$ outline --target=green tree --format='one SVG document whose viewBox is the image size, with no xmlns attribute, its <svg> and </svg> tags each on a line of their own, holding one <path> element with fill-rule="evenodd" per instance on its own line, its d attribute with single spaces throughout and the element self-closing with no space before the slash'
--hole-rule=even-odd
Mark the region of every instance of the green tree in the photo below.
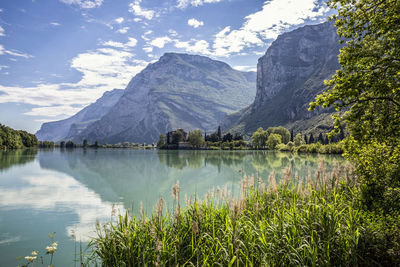
<svg viewBox="0 0 400 267">
<path fill-rule="evenodd" d="M 344 47 L 340 50 L 339 61 L 341 68 L 330 80 L 325 82 L 329 89 L 324 93 L 318 96 L 314 102 L 310 103 L 310 109 L 314 110 L 317 106 L 328 107 L 333 107 L 338 111 L 342 111 L 335 116 L 335 129 L 331 136 L 339 132 L 342 121 L 346 122 L 346 127 L 351 136 L 347 140 L 346 155 L 355 162 L 358 174 L 363 179 L 362 193 L 364 201 L 371 208 L 375 207 L 400 208 L 400 201 L 394 201 L 400 199 L 400 62 L 400 1 L 396 0 L 330 0 L 327 5 L 338 10 L 337 15 L 332 16 L 339 35 L 345 43 Z"/>
<path fill-rule="evenodd" d="M 222 135 L 221 126 L 218 126 L 217 134 L 220 142 L 221 138 L 222 140 Z"/>
<path fill-rule="evenodd" d="M 281 126 L 277 126 L 279 127 L 269 127 L 267 130 L 268 135 L 270 135 L 272 133 L 278 134 L 280 135 L 282 139 L 282 143 L 286 144 L 290 141 L 290 137 L 291 135 L 289 131 L 285 128 Z"/>
<path fill-rule="evenodd" d="M 305 142 L 302 135 L 299 133 L 294 137 L 294 142 L 295 146 L 299 146 L 305 143 Z"/>
<path fill-rule="evenodd" d="M 204 144 L 204 139 L 203 139 L 201 130 L 194 130 L 189 133 L 188 140 L 192 147 L 199 148 L 203 146 Z"/>
<path fill-rule="evenodd" d="M 233 140 L 233 136 L 232 134 L 228 132 L 228 133 L 223 136 L 222 141 L 225 142 L 231 142 Z"/>
<path fill-rule="evenodd" d="M 83 142 L 83 146 L 84 148 L 88 147 L 88 143 L 87 139 L 84 139 Z"/>
<path fill-rule="evenodd" d="M 159 148 L 164 146 L 166 141 L 166 138 L 164 134 L 160 134 L 160 135 L 159 139 L 157 143 L 157 147 Z"/>
<path fill-rule="evenodd" d="M 265 147 L 268 136 L 268 135 L 267 131 L 264 131 L 262 127 L 258 128 L 256 132 L 254 132 L 251 138 L 252 140 L 253 146 L 257 148 L 263 148 Z"/>
<path fill-rule="evenodd" d="M 181 142 L 183 139 L 183 133 L 179 130 L 175 131 L 174 131 L 172 135 L 172 143 L 178 145 L 180 141 Z"/>
<path fill-rule="evenodd" d="M 272 133 L 268 136 L 268 138 L 266 142 L 267 147 L 272 150 L 276 149 L 276 146 L 281 143 L 282 143 L 282 138 L 280 134 Z"/>
</svg>

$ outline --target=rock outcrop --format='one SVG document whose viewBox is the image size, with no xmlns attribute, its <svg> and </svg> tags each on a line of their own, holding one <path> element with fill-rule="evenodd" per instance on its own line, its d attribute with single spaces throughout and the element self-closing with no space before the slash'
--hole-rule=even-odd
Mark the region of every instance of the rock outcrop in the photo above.
<svg viewBox="0 0 400 267">
<path fill-rule="evenodd" d="M 265 128 L 277 125 L 288 125 L 303 120 L 309 119 L 321 114 L 321 110 L 311 112 L 307 111 L 309 102 L 313 100 L 317 94 L 321 93 L 325 88 L 323 81 L 330 78 L 339 67 L 338 60 L 340 45 L 336 30 L 331 21 L 316 25 L 309 25 L 281 35 L 271 44 L 265 55 L 258 60 L 257 71 L 257 88 L 255 100 L 250 106 L 224 119 L 223 126 L 234 132 L 240 132 L 249 135 L 259 127 Z"/>
</svg>

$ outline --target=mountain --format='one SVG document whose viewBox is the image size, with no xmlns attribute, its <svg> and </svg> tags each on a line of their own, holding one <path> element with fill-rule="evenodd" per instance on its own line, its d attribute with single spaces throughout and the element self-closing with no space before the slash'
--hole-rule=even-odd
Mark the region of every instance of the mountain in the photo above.
<svg viewBox="0 0 400 267">
<path fill-rule="evenodd" d="M 228 64 L 202 56 L 173 53 L 166 53 L 157 62 L 150 64 L 130 81 L 123 95 L 113 107 L 99 120 L 91 124 L 78 134 L 73 136 L 73 140 L 80 142 L 85 139 L 91 142 L 109 143 L 126 142 L 145 142 L 149 143 L 157 141 L 161 133 L 165 133 L 177 128 L 183 128 L 187 130 L 199 129 L 208 131 L 215 130 L 222 118 L 251 104 L 255 96 L 255 86 L 256 74 L 252 72 L 243 72 L 232 69 Z"/>
<path fill-rule="evenodd" d="M 272 126 L 282 125 L 303 132 L 315 130 L 320 131 L 330 127 L 329 113 L 333 110 L 319 110 L 312 112 L 308 112 L 308 104 L 320 93 L 325 89 L 323 81 L 330 78 L 339 67 L 338 56 L 340 47 L 339 38 L 336 33 L 336 29 L 330 21 L 316 25 L 309 25 L 281 35 L 275 40 L 267 50 L 265 55 L 258 60 L 257 71 L 257 88 L 255 100 L 251 105 L 240 111 L 226 117 L 222 124 L 224 128 L 234 132 L 238 132 L 249 135 L 260 127 L 266 128 Z"/>
<path fill-rule="evenodd" d="M 103 116 L 113 107 L 123 94 L 124 90 L 118 89 L 114 89 L 114 90 L 103 93 L 105 94 L 95 102 L 86 107 L 70 118 L 58 121 L 46 123 L 42 124 L 41 128 L 36 134 L 38 140 L 43 141 L 54 141 L 67 140 L 72 139 L 75 135 L 80 133 L 84 129 L 91 123 L 98 120 Z"/>
</svg>

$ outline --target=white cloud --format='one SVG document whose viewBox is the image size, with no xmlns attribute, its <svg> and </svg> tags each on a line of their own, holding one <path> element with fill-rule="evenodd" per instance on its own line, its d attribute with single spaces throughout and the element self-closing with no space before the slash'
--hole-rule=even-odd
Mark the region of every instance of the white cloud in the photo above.
<svg viewBox="0 0 400 267">
<path fill-rule="evenodd" d="M 137 16 L 142 17 L 148 20 L 151 20 L 155 15 L 155 11 L 145 9 L 140 6 L 141 0 L 134 0 L 134 2 L 129 4 L 129 11 L 136 15 Z"/>
<path fill-rule="evenodd" d="M 101 196 L 71 176 L 51 170 L 41 170 L 41 173 L 34 170 L 27 176 L 19 177 L 19 182 L 23 185 L 19 187 L 9 188 L 0 183 L 0 204 L 4 207 L 13 209 L 25 207 L 33 210 L 66 211 L 69 213 L 76 214 L 77 220 L 71 225 L 66 226 L 65 232 L 69 237 L 73 233 L 82 241 L 86 242 L 90 240 L 90 236 L 95 235 L 95 225 L 96 221 L 104 223 L 110 220 L 112 210 L 116 209 L 119 213 L 123 214 L 125 210 L 122 203 L 113 203 L 101 200 Z"/>
<path fill-rule="evenodd" d="M 0 65 L 0 71 L 4 69 L 9 68 L 9 66 L 4 65 Z"/>
<path fill-rule="evenodd" d="M 119 24 L 123 23 L 124 22 L 124 18 L 122 17 L 120 17 L 114 20 L 114 21 Z"/>
<path fill-rule="evenodd" d="M 203 21 L 199 21 L 193 18 L 188 20 L 188 25 L 193 27 L 196 28 L 197 28 L 204 25 L 204 22 Z"/>
<path fill-rule="evenodd" d="M 153 46 L 160 48 L 162 48 L 166 45 L 165 44 L 169 43 L 173 41 L 170 37 L 166 36 L 162 37 L 160 37 L 156 38 L 150 42 L 150 45 Z"/>
<path fill-rule="evenodd" d="M 153 47 L 149 46 L 145 47 L 143 47 L 143 50 L 148 53 L 151 53 L 153 51 Z"/>
<path fill-rule="evenodd" d="M 209 49 L 209 44 L 207 41 L 203 40 L 191 40 L 189 41 L 175 41 L 175 47 L 178 48 L 184 49 L 188 52 L 193 53 L 199 53 L 205 55 L 210 55 L 212 54 Z"/>
<path fill-rule="evenodd" d="M 153 31 L 151 30 L 149 30 L 145 32 L 141 37 L 143 40 L 148 41 L 151 39 L 147 37 L 149 35 L 153 33 Z"/>
<path fill-rule="evenodd" d="M 239 65 L 237 66 L 233 66 L 234 69 L 241 71 L 257 71 L 257 70 L 256 66 L 252 65 L 248 66 L 250 65 Z"/>
<path fill-rule="evenodd" d="M 3 47 L 4 46 L 0 44 L 0 55 L 9 54 L 9 55 L 14 56 L 26 58 L 31 58 L 34 56 L 24 53 L 14 50 L 15 51 L 7 50 Z"/>
<path fill-rule="evenodd" d="M 216 56 L 227 56 L 233 53 L 237 53 L 241 51 L 246 47 L 253 46 L 263 46 L 266 39 L 274 39 L 283 32 L 294 26 L 302 24 L 307 20 L 325 20 L 328 9 L 325 4 L 320 4 L 315 0 L 271 0 L 264 3 L 262 10 L 247 16 L 244 23 L 241 28 L 237 30 L 233 30 L 229 27 L 225 28 L 217 34 L 213 46 Z"/>
<path fill-rule="evenodd" d="M 128 27 L 124 27 L 118 30 L 117 31 L 117 32 L 122 34 L 126 34 L 130 28 Z"/>
<path fill-rule="evenodd" d="M 123 48 L 126 46 L 122 43 L 120 42 L 116 42 L 109 40 L 111 41 L 103 42 L 102 45 L 105 46 L 109 46 L 114 47 Z"/>
<path fill-rule="evenodd" d="M 57 22 L 51 22 L 50 25 L 55 26 L 60 26 L 61 24 Z"/>
<path fill-rule="evenodd" d="M 62 2 L 66 4 L 75 5 L 82 7 L 80 8 L 88 9 L 98 7 L 102 5 L 103 0 L 59 0 Z"/>
<path fill-rule="evenodd" d="M 132 47 L 135 47 L 137 43 L 137 40 L 135 38 L 129 37 L 127 42 L 125 43 L 117 42 L 110 40 L 102 43 L 103 46 L 108 46 L 112 47 L 121 48 L 128 50 Z"/>
<path fill-rule="evenodd" d="M 224 0 L 177 0 L 178 5 L 177 6 L 178 8 L 183 9 L 189 6 L 196 6 L 194 7 L 200 6 L 207 3 L 215 3 L 223 1 Z"/>
<path fill-rule="evenodd" d="M 82 79 L 76 83 L 40 84 L 30 87 L 0 86 L 0 91 L 7 93 L 0 95 L 0 103 L 6 103 L 8 102 L 29 104 L 38 106 L 27 113 L 27 115 L 53 117 L 62 115 L 67 116 L 75 114 L 80 109 L 75 105 L 87 105 L 98 99 L 104 92 L 114 88 L 125 88 L 130 80 L 134 76 L 147 66 L 148 62 L 141 60 L 136 60 L 133 54 L 127 51 L 123 51 L 112 48 L 99 48 L 99 49 L 80 54 L 73 58 L 71 63 L 71 67 L 82 73 Z M 133 44 L 133 40 L 129 40 L 128 43 Z"/>
<path fill-rule="evenodd" d="M 1 25 L 0 28 L 0 36 L 5 36 L 4 32 L 5 32 L 3 27 Z"/>
<path fill-rule="evenodd" d="M 128 41 L 125 45 L 129 47 L 135 47 L 137 44 L 137 39 L 130 37 L 129 36 Z"/>
</svg>

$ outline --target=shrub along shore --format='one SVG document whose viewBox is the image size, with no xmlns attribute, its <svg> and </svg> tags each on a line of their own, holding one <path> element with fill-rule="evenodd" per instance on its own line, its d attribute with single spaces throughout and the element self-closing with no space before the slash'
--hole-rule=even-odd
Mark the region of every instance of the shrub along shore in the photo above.
<svg viewBox="0 0 400 267">
<path fill-rule="evenodd" d="M 90 258 L 92 263 L 100 261 L 103 266 L 212 266 L 343 266 L 400 266 L 400 217 L 397 213 L 389 215 L 375 211 L 365 210 L 359 200 L 358 181 L 352 166 L 335 165 L 331 173 L 327 173 L 324 162 L 320 162 L 319 167 L 314 176 L 310 173 L 304 178 L 292 173 L 291 168 L 287 168 L 278 184 L 274 173 L 271 174 L 266 185 L 259 177 L 244 177 L 241 183 L 241 192 L 239 197 L 233 197 L 227 189 L 218 189 L 206 195 L 204 200 L 197 199 L 181 201 L 179 181 L 171 190 L 175 200 L 174 209 L 169 211 L 165 207 L 165 201 L 161 198 L 152 213 L 148 217 L 142 208 L 140 216 L 118 215 L 117 222 L 97 226 L 98 237 L 93 239 L 90 244 L 93 253 Z"/>
</svg>

